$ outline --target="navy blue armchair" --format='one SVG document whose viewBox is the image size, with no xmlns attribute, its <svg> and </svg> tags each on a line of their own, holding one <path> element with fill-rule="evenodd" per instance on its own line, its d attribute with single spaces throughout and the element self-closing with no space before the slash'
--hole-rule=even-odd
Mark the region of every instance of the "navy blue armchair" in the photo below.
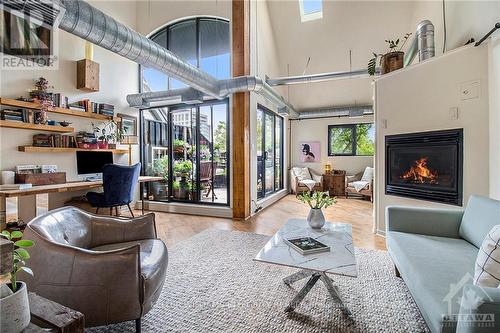
<svg viewBox="0 0 500 333">
<path fill-rule="evenodd" d="M 90 192 L 85 195 L 91 205 L 91 206 L 96 208 L 96 213 L 98 213 L 100 208 L 110 208 L 110 216 L 114 207 L 118 216 L 118 207 L 126 205 L 133 217 L 134 215 L 129 203 L 133 200 L 134 193 L 138 180 L 141 167 L 140 162 L 132 166 L 125 166 L 113 164 L 108 164 L 103 167 L 103 193 Z"/>
</svg>

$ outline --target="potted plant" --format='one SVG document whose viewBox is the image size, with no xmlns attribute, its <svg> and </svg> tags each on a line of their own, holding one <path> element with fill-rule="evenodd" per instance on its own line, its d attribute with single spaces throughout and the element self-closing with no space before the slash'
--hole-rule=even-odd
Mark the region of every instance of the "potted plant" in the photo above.
<svg viewBox="0 0 500 333">
<path fill-rule="evenodd" d="M 307 191 L 298 196 L 298 199 L 302 202 L 307 203 L 311 208 L 307 218 L 307 221 L 310 227 L 315 229 L 323 227 L 325 223 L 325 219 L 321 208 L 326 208 L 336 203 L 336 197 L 329 197 L 329 192 L 321 192 L 317 191 L 313 193 Z"/>
<path fill-rule="evenodd" d="M 189 160 L 183 160 L 175 163 L 174 167 L 174 171 L 176 174 L 176 176 L 185 178 L 189 176 L 192 170 L 192 162 Z"/>
<path fill-rule="evenodd" d="M 30 314 L 28 298 L 27 287 L 25 283 L 17 280 L 17 273 L 22 270 L 33 276 L 32 270 L 25 266 L 25 261 L 31 257 L 26 249 L 34 245 L 32 240 L 21 239 L 23 235 L 21 231 L 14 231 L 11 233 L 5 230 L 0 233 L 0 235 L 10 241 L 17 239 L 14 243 L 12 258 L 12 267 L 10 275 L 10 283 L 2 286 L 0 300 L 0 322 L 2 326 L 2 332 L 21 332 L 30 324 Z"/>
<path fill-rule="evenodd" d="M 191 190 L 191 186 L 190 182 L 180 180 L 182 181 L 174 181 L 172 185 L 173 193 L 174 198 L 181 199 L 188 199 L 189 195 L 189 193 Z"/>
<path fill-rule="evenodd" d="M 114 121 L 108 121 L 110 122 L 101 123 L 96 125 L 93 123 L 91 123 L 94 134 L 97 136 L 98 142 L 98 149 L 106 149 L 110 148 L 110 145 L 113 145 L 112 149 L 116 148 L 116 142 L 120 141 L 123 136 L 122 132 Z"/>
<path fill-rule="evenodd" d="M 168 187 L 167 183 L 168 179 L 168 156 L 166 155 L 153 161 L 151 167 L 150 172 L 153 176 L 162 177 L 164 181 L 158 182 L 152 182 L 153 191 L 153 195 L 156 200 L 163 200 L 167 199 L 168 194 Z"/>
<path fill-rule="evenodd" d="M 399 69 L 403 68 L 404 54 L 402 50 L 412 33 L 407 33 L 402 40 L 398 39 L 394 41 L 395 40 L 385 40 L 386 43 L 388 43 L 389 49 L 387 53 L 381 54 L 373 53 L 373 58 L 369 60 L 368 65 L 368 71 L 369 75 L 373 76 L 376 71 L 376 66 L 377 58 L 381 57 L 380 58 L 381 73 L 382 75 L 393 71 Z"/>
<path fill-rule="evenodd" d="M 33 100 L 35 102 L 40 104 L 40 110 L 33 111 L 34 124 L 47 124 L 48 120 L 47 111 L 54 106 L 53 105 L 52 94 L 48 92 L 48 89 L 53 88 L 53 86 L 50 86 L 48 80 L 42 77 L 35 81 L 35 89 L 30 91 L 30 96 Z"/>
</svg>

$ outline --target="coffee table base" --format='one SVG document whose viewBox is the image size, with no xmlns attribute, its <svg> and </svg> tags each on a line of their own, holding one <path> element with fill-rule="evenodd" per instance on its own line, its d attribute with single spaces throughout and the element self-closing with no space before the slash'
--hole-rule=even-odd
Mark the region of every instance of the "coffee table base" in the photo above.
<svg viewBox="0 0 500 333">
<path fill-rule="evenodd" d="M 287 307 L 286 306 L 285 312 L 292 312 L 302 301 L 319 279 L 324 283 L 328 291 L 330 296 L 335 303 L 340 305 L 340 307 L 343 313 L 352 318 L 352 313 L 344 304 L 342 300 L 337 286 L 333 286 L 332 279 L 327 276 L 324 272 L 320 272 L 308 270 L 302 270 L 283 279 L 283 282 L 288 286 L 300 280 L 310 277 L 308 281 L 297 294 Z"/>
</svg>

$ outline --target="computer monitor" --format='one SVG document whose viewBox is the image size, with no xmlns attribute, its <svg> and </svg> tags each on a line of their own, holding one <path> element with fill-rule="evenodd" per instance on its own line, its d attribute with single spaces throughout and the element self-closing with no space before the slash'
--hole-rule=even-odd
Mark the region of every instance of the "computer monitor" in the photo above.
<svg viewBox="0 0 500 333">
<path fill-rule="evenodd" d="M 86 179 L 101 179 L 104 165 L 113 163 L 113 153 L 111 152 L 80 151 L 76 151 L 77 167 L 77 171 L 79 178 Z"/>
</svg>

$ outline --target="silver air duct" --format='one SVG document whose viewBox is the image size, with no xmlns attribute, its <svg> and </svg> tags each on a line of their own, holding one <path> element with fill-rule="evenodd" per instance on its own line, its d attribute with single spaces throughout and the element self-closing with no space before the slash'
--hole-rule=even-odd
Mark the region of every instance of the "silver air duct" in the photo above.
<svg viewBox="0 0 500 333">
<path fill-rule="evenodd" d="M 359 70 L 339 72 L 324 73 L 318 74 L 307 75 L 297 76 L 281 77 L 281 78 L 268 79 L 267 82 L 270 86 L 301 84 L 316 82 L 321 82 L 330 80 L 350 78 L 361 77 L 369 77 L 367 69 L 359 69 Z M 376 69 L 376 74 L 380 73 L 380 69 Z"/>
<path fill-rule="evenodd" d="M 434 30 L 434 26 L 430 20 L 424 20 L 419 23 L 417 27 L 416 33 L 407 52 L 406 52 L 404 60 L 404 65 L 405 67 L 411 64 L 418 53 L 419 61 L 423 61 L 435 56 L 435 47 Z"/>
<path fill-rule="evenodd" d="M 194 88 L 210 96 L 218 98 L 219 94 L 217 80 L 208 74 L 180 58 L 176 55 L 149 39 L 143 36 L 87 3 L 79 0 L 61 0 L 61 5 L 66 9 L 60 23 L 59 28 L 131 60 L 147 67 L 156 69 L 190 85 Z"/>
<path fill-rule="evenodd" d="M 341 117 L 360 117 L 364 115 L 373 115 L 373 110 L 372 106 L 368 105 L 363 106 L 348 106 L 342 107 L 324 108 L 309 110 L 305 110 L 299 114 L 299 115 L 296 119 L 298 120 L 320 118 Z"/>
</svg>

